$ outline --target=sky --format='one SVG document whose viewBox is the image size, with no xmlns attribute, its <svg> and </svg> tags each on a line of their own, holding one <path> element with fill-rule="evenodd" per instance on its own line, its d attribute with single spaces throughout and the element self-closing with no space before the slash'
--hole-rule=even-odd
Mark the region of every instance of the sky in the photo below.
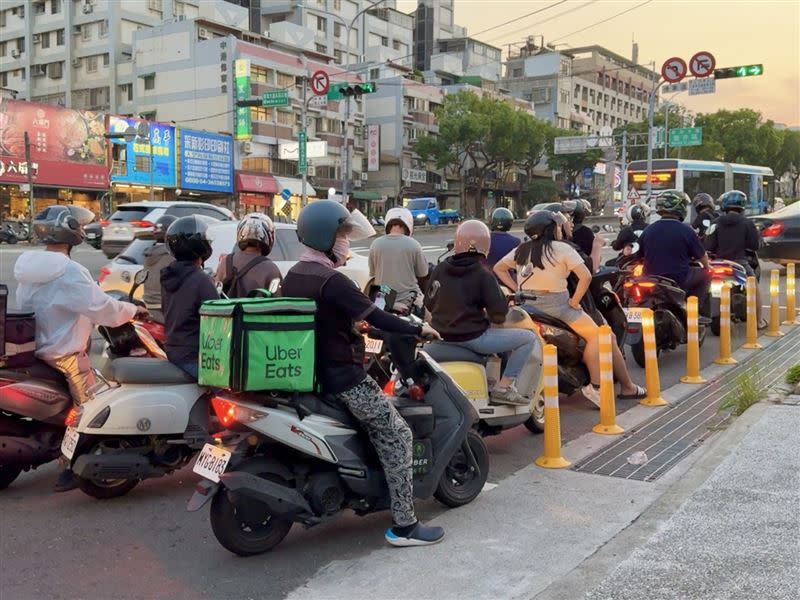
<svg viewBox="0 0 800 600">
<path fill-rule="evenodd" d="M 764 76 L 728 79 L 717 81 L 715 94 L 688 96 L 687 91 L 670 98 L 696 113 L 711 112 L 721 109 L 751 108 L 761 112 L 764 118 L 791 126 L 800 126 L 800 0 L 470 0 L 455 0 L 455 23 L 467 27 L 468 34 L 503 49 L 505 58 L 506 44 L 523 41 L 528 35 L 544 35 L 546 42 L 566 43 L 574 47 L 599 44 L 627 58 L 631 58 L 631 41 L 638 41 L 640 65 L 654 60 L 658 71 L 666 59 L 677 56 L 688 62 L 697 51 L 707 51 L 715 55 L 717 68 L 760 63 L 764 65 Z M 417 0 L 397 0 L 397 8 L 408 13 L 416 8 Z M 601 24 L 596 23 L 626 10 L 630 11 Z M 479 32 L 510 21 L 508 25 L 483 33 Z M 542 12 L 523 17 L 537 10 Z"/>
</svg>

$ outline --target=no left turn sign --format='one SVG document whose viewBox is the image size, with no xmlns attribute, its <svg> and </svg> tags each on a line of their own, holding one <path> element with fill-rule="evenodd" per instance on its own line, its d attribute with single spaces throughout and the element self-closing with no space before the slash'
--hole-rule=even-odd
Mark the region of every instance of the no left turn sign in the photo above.
<svg viewBox="0 0 800 600">
<path fill-rule="evenodd" d="M 310 84 L 313 93 L 318 96 L 325 95 L 328 91 L 330 84 L 329 75 L 324 71 L 320 70 L 313 73 L 311 77 Z"/>
<path fill-rule="evenodd" d="M 710 52 L 702 51 L 693 55 L 689 63 L 689 69 L 693 75 L 699 78 L 710 76 L 713 72 L 716 64 L 714 56 Z"/>
<path fill-rule="evenodd" d="M 682 80 L 687 75 L 687 65 L 685 61 L 679 57 L 673 57 L 664 62 L 661 71 L 663 78 L 670 83 L 676 83 Z"/>
</svg>

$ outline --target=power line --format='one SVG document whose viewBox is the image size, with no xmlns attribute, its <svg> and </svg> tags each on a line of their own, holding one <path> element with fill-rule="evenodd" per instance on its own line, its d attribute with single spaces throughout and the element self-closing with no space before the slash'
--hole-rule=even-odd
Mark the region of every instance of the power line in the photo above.
<svg viewBox="0 0 800 600">
<path fill-rule="evenodd" d="M 577 7 L 573 7 L 569 9 L 532 24 L 526 26 L 507 33 L 499 37 L 493 37 L 488 41 L 495 41 L 503 37 L 513 35 L 548 22 L 560 17 L 582 9 L 597 2 L 599 0 L 591 0 Z"/>
<path fill-rule="evenodd" d="M 472 34 L 470 37 L 474 37 L 505 26 L 519 21 L 520 20 L 548 10 L 566 2 L 568 0 L 561 0 L 551 5 L 549 5 L 531 12 L 512 19 L 503 23 Z"/>
<path fill-rule="evenodd" d="M 615 18 L 644 6 L 652 2 L 654 0 L 646 0 L 646 1 L 611 16 L 605 19 L 592 24 L 563 36 L 554 39 L 552 42 L 567 38 L 609 21 Z"/>
</svg>

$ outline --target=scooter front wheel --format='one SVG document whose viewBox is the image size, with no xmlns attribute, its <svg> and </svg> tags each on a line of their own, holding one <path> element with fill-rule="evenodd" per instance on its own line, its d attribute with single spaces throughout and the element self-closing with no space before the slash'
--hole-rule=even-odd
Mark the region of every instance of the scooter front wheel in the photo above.
<svg viewBox="0 0 800 600">
<path fill-rule="evenodd" d="M 489 457 L 488 450 L 481 436 L 476 431 L 469 431 L 466 439 L 461 448 L 454 453 L 444 472 L 434 495 L 437 500 L 450 507 L 458 507 L 469 503 L 477 497 L 483 488 L 488 477 L 489 463 Z"/>
<path fill-rule="evenodd" d="M 103 500 L 117 498 L 125 495 L 138 485 L 139 479 L 92 480 L 83 478 L 76 476 L 78 486 L 84 493 L 97 499 Z"/>
<path fill-rule="evenodd" d="M 533 404 L 531 415 L 524 423 L 524 425 L 531 433 L 538 434 L 544 432 L 544 399 L 542 394 L 539 394 Z"/>
<path fill-rule="evenodd" d="M 280 519 L 270 513 L 266 506 L 254 500 L 240 498 L 240 506 L 231 502 L 228 493 L 223 489 L 213 497 L 210 509 L 210 521 L 213 533 L 220 544 L 232 553 L 242 556 L 249 556 L 267 552 L 279 544 L 289 532 L 293 524 L 290 520 Z"/>
</svg>

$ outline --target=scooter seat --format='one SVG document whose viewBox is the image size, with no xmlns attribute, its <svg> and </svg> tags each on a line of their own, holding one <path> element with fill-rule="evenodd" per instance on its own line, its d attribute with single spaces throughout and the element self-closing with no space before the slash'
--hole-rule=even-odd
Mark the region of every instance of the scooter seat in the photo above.
<svg viewBox="0 0 800 600">
<path fill-rule="evenodd" d="M 440 342 L 435 342 L 425 345 L 423 349 L 433 360 L 441 363 L 452 362 L 469 362 L 486 365 L 491 355 L 483 355 L 472 351 L 456 343 Z"/>
<path fill-rule="evenodd" d="M 555 327 L 569 331 L 572 331 L 571 327 L 561 320 L 547 313 L 542 311 L 532 304 L 526 303 L 521 306 L 529 314 L 533 320 L 543 324 L 551 325 Z"/>
<path fill-rule="evenodd" d="M 111 364 L 111 378 L 118 383 L 137 384 L 173 384 L 194 383 L 195 381 L 190 375 L 175 365 L 167 361 L 159 359 L 146 357 L 139 358 L 131 357 L 124 357 L 113 360 Z"/>
<path fill-rule="evenodd" d="M 296 401 L 313 414 L 321 414 L 337 421 L 349 427 L 358 428 L 359 426 L 358 422 L 342 403 L 338 402 L 333 396 L 324 396 L 323 398 L 313 395 L 299 395 Z"/>
</svg>

